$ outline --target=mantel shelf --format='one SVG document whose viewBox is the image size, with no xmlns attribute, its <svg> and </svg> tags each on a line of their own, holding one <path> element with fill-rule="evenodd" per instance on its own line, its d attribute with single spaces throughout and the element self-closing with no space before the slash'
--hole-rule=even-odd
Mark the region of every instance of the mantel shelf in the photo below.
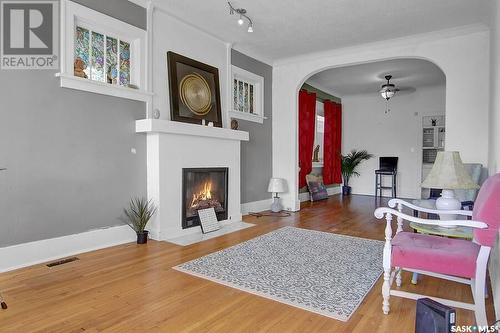
<svg viewBox="0 0 500 333">
<path fill-rule="evenodd" d="M 209 137 L 227 140 L 249 141 L 249 133 L 244 131 L 234 130 L 225 128 L 211 127 L 194 124 L 185 123 L 166 120 L 154 119 L 142 119 L 136 121 L 136 133 L 160 133 Z"/>
</svg>

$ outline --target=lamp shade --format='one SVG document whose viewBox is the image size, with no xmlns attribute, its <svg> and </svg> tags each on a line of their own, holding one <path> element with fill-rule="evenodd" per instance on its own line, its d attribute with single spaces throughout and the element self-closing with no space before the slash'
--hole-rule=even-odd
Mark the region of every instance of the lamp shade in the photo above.
<svg viewBox="0 0 500 333">
<path fill-rule="evenodd" d="M 423 188 L 432 188 L 453 190 L 454 189 L 476 189 L 480 186 L 474 182 L 462 163 L 459 152 L 453 151 L 454 152 L 445 151 L 443 152 L 438 152 L 433 166 L 429 174 L 421 185 Z"/>
<path fill-rule="evenodd" d="M 287 192 L 288 190 L 287 183 L 285 179 L 281 178 L 271 178 L 269 182 L 268 188 L 268 192 L 276 193 L 280 193 Z"/>
</svg>

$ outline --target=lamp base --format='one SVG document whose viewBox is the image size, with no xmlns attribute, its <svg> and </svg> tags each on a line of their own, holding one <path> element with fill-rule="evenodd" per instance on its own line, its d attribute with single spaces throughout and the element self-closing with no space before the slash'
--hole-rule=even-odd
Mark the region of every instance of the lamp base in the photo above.
<svg viewBox="0 0 500 333">
<path fill-rule="evenodd" d="M 282 211 L 282 207 L 280 203 L 280 198 L 278 197 L 274 197 L 273 200 L 273 202 L 271 206 L 271 210 L 272 212 L 277 213 Z"/>
<path fill-rule="evenodd" d="M 461 202 L 455 198 L 454 190 L 442 190 L 441 197 L 436 200 L 436 209 L 441 210 L 461 210 Z M 439 214 L 441 220 L 457 220 L 457 215 L 455 214 Z"/>
</svg>

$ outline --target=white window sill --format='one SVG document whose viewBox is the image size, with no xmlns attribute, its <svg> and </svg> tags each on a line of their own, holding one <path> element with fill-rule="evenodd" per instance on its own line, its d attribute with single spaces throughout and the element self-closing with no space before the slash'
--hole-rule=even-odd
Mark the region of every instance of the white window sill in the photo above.
<svg viewBox="0 0 500 333">
<path fill-rule="evenodd" d="M 229 115 L 231 118 L 235 118 L 248 121 L 259 123 L 263 124 L 264 119 L 268 119 L 267 118 L 256 114 L 246 113 L 238 111 L 229 111 Z"/>
<path fill-rule="evenodd" d="M 323 168 L 324 163 L 322 162 L 312 162 L 312 167 L 315 168 Z"/>
<path fill-rule="evenodd" d="M 153 95 L 153 93 L 138 89 L 113 85 L 106 83 L 94 81 L 70 75 L 59 73 L 55 75 L 60 78 L 60 85 L 61 87 L 79 90 L 122 98 L 146 102 L 150 102 Z"/>
</svg>

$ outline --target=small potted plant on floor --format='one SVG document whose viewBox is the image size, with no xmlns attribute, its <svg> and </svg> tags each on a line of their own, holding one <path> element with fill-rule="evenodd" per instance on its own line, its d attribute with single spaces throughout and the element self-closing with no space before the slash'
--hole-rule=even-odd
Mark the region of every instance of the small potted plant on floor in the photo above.
<svg viewBox="0 0 500 333">
<path fill-rule="evenodd" d="M 126 223 L 136 232 L 137 236 L 137 244 L 143 244 L 147 243 L 148 236 L 148 232 L 149 231 L 145 230 L 147 224 L 157 210 L 156 206 L 151 201 L 144 198 L 132 198 L 129 203 L 129 207 L 123 210 L 124 215 L 121 219 Z"/>
<path fill-rule="evenodd" d="M 351 177 L 361 175 L 356 170 L 356 169 L 362 161 L 367 160 L 373 157 L 373 155 L 368 153 L 366 150 L 356 151 L 358 150 L 351 150 L 351 152 L 346 155 L 341 155 L 341 171 L 343 179 L 342 194 L 345 195 L 351 195 L 351 188 L 349 185 L 349 181 Z"/>
</svg>

